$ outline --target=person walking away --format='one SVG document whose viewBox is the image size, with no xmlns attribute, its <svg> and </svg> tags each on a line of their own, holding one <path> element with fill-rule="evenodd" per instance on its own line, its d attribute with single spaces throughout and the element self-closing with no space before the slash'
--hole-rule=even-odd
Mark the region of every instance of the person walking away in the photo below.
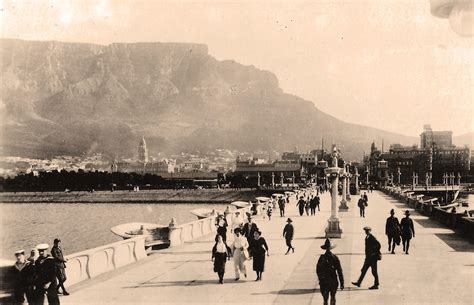
<svg viewBox="0 0 474 305">
<path fill-rule="evenodd" d="M 310 212 L 310 198 L 308 197 L 305 203 L 305 211 L 307 216 L 309 216 Z"/>
<path fill-rule="evenodd" d="M 214 264 L 214 272 L 218 273 L 219 280 L 219 284 L 223 284 L 223 280 L 225 272 L 225 266 L 228 259 L 230 260 L 230 255 L 231 251 L 227 245 L 224 241 L 222 235 L 216 234 L 216 242 L 212 250 L 212 256 L 211 260 Z"/>
<path fill-rule="evenodd" d="M 240 280 L 240 274 L 243 273 L 245 278 L 247 276 L 247 272 L 245 263 L 249 258 L 248 248 L 249 246 L 247 239 L 243 236 L 240 228 L 236 228 L 234 231 L 235 237 L 233 243 L 231 247 L 233 256 L 235 273 L 235 279 L 236 281 Z"/>
<path fill-rule="evenodd" d="M 252 246 L 253 266 L 253 270 L 256 271 L 257 277 L 256 281 L 262 281 L 262 275 L 264 271 L 265 263 L 265 255 L 269 256 L 269 249 L 267 244 L 265 240 L 261 235 L 261 231 L 257 230 L 254 233 L 254 242 Z"/>
<path fill-rule="evenodd" d="M 364 192 L 363 197 L 363 198 L 368 205 L 368 197 L 367 192 Z"/>
<path fill-rule="evenodd" d="M 358 206 L 360 210 L 360 217 L 365 217 L 365 209 L 367 204 L 365 200 L 364 199 L 363 195 L 361 195 L 361 199 L 360 197 L 358 201 Z"/>
<path fill-rule="evenodd" d="M 403 251 L 408 255 L 409 253 L 410 241 L 413 236 L 413 238 L 415 237 L 415 233 L 413 221 L 410 217 L 410 213 L 407 209 L 405 212 L 406 217 L 401 220 L 401 225 L 400 223 L 402 239 Z"/>
<path fill-rule="evenodd" d="M 304 211 L 305 207 L 305 203 L 306 204 L 303 196 L 302 195 L 296 205 L 299 209 L 299 215 L 302 216 L 303 216 Z"/>
<path fill-rule="evenodd" d="M 244 226 L 242 230 L 242 234 L 246 237 L 249 245 L 250 255 L 251 257 L 252 255 L 252 247 L 254 240 L 254 232 L 258 230 L 257 224 L 253 223 L 253 219 L 250 215 L 248 218 L 248 222 L 244 224 Z"/>
<path fill-rule="evenodd" d="M 57 290 L 59 295 L 59 290 L 61 287 L 62 291 L 62 294 L 66 296 L 69 295 L 64 286 L 64 283 L 67 279 L 66 273 L 65 271 L 67 259 L 64 258 L 63 253 L 61 246 L 61 241 L 59 238 L 55 238 L 53 242 L 54 244 L 51 250 L 51 254 L 54 259 L 56 267 L 57 276 L 58 282 L 58 286 Z"/>
<path fill-rule="evenodd" d="M 365 243 L 365 260 L 363 266 L 361 270 L 361 274 L 357 282 L 353 282 L 351 283 L 359 288 L 361 284 L 369 267 L 371 268 L 374 279 L 374 285 L 368 288 L 371 289 L 378 289 L 379 285 L 379 280 L 377 268 L 377 264 L 380 259 L 381 261 L 381 254 L 380 250 L 381 246 L 377 239 L 371 234 L 371 228 L 367 226 L 363 228 L 366 234 Z"/>
<path fill-rule="evenodd" d="M 228 224 L 226 218 L 224 217 L 225 216 L 221 214 L 219 215 L 218 215 L 216 223 L 217 229 L 217 234 L 221 235 L 223 239 L 224 242 L 226 242 L 226 237 Z"/>
<path fill-rule="evenodd" d="M 59 305 L 60 303 L 57 292 L 57 287 L 56 268 L 54 258 L 47 254 L 46 252 L 49 247 L 49 244 L 40 244 L 36 247 L 39 253 L 39 257 L 35 263 L 36 283 L 36 304 L 40 305 L 44 305 L 44 300 L 45 294 L 47 295 L 48 305 Z"/>
<path fill-rule="evenodd" d="M 390 217 L 387 218 L 386 223 L 386 227 L 385 231 L 388 238 L 388 251 L 392 253 L 393 254 L 395 254 L 395 246 L 400 244 L 400 226 L 399 221 L 397 217 L 394 217 L 395 211 L 394 213 L 394 209 L 390 209 Z"/>
<path fill-rule="evenodd" d="M 294 254 L 295 249 L 292 245 L 292 241 L 294 236 L 294 228 L 292 224 L 292 220 L 293 219 L 289 218 L 287 219 L 287 223 L 284 228 L 283 233 L 283 237 L 285 238 L 288 249 L 285 255 L 288 255 L 291 249 Z"/>
<path fill-rule="evenodd" d="M 12 304 L 24 304 L 25 296 L 29 304 L 34 304 L 34 296 L 29 289 L 31 286 L 31 280 L 34 275 L 33 264 L 25 259 L 25 250 L 19 250 L 14 253 L 16 260 L 14 264 L 8 272 L 7 278 L 11 279 L 13 284 Z"/>
<path fill-rule="evenodd" d="M 271 205 L 268 205 L 267 208 L 267 215 L 270 222 L 271 218 L 273 210 Z"/>
<path fill-rule="evenodd" d="M 310 211 L 312 216 L 316 215 L 315 214 L 316 204 L 316 199 L 317 197 L 315 196 L 311 198 L 310 203 Z"/>
<path fill-rule="evenodd" d="M 281 217 L 285 217 L 285 209 L 286 201 L 284 197 L 283 199 L 283 196 L 279 198 L 279 205 L 280 215 Z"/>
<path fill-rule="evenodd" d="M 336 305 L 336 295 L 339 285 L 342 291 L 344 288 L 344 280 L 343 273 L 340 261 L 338 257 L 330 251 L 336 246 L 332 246 L 330 240 L 326 239 L 325 243 L 320 247 L 324 250 L 326 250 L 324 254 L 321 255 L 317 263 L 316 270 L 317 276 L 319 281 L 320 289 L 323 299 L 324 305 L 328 305 L 329 295 L 331 298 L 331 305 Z"/>
</svg>

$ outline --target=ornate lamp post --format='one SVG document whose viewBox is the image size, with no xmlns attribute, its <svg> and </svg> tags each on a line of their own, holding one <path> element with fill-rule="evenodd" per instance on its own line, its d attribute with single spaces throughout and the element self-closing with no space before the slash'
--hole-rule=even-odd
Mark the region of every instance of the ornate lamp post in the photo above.
<svg viewBox="0 0 474 305">
<path fill-rule="evenodd" d="M 338 211 L 337 208 L 338 185 L 339 176 L 343 170 L 337 166 L 337 151 L 334 145 L 332 155 L 333 157 L 331 167 L 325 169 L 325 173 L 330 181 L 331 185 L 331 215 L 328 221 L 328 225 L 325 230 L 326 234 L 326 238 L 341 238 L 342 230 L 339 225 Z"/>
<path fill-rule="evenodd" d="M 350 183 L 352 175 L 351 173 L 350 175 L 350 165 L 348 164 L 347 163 L 346 168 L 346 200 L 349 201 L 351 200 L 350 189 Z"/>
<path fill-rule="evenodd" d="M 456 184 L 459 185 L 461 184 L 461 176 L 459 172 L 458 173 L 456 178 L 457 180 Z"/>
<path fill-rule="evenodd" d="M 360 194 L 359 181 L 358 179 L 360 175 L 359 176 L 358 169 L 359 168 L 355 167 L 355 175 L 354 173 L 355 179 L 355 187 L 356 195 L 359 195 Z"/>
<path fill-rule="evenodd" d="M 272 186 L 274 189 L 275 185 L 275 175 L 273 171 L 272 173 Z"/>
<path fill-rule="evenodd" d="M 347 201 L 346 196 L 347 198 L 347 182 L 348 176 L 346 172 L 346 166 L 344 161 L 343 166 L 343 167 L 340 174 L 342 186 L 342 198 L 340 202 L 339 211 L 343 212 L 348 211 Z"/>
<path fill-rule="evenodd" d="M 400 185 L 401 183 L 401 171 L 399 166 L 397 169 L 397 184 Z"/>
<path fill-rule="evenodd" d="M 259 171 L 257 174 L 257 180 L 258 178 L 257 182 L 257 186 L 260 187 L 261 185 L 261 177 Z"/>
</svg>

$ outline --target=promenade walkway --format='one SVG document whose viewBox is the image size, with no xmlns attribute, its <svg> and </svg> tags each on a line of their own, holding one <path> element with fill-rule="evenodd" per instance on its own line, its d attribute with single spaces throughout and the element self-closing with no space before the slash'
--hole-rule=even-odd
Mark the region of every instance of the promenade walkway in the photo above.
<svg viewBox="0 0 474 305">
<path fill-rule="evenodd" d="M 286 248 L 282 233 L 286 218 L 280 218 L 276 210 L 271 221 L 267 219 L 256 219 L 270 249 L 262 282 L 254 282 L 256 276 L 252 269 L 251 262 L 248 263 L 248 278 L 235 283 L 232 260 L 227 263 L 224 285 L 217 285 L 217 275 L 213 272 L 210 251 L 213 245 L 213 235 L 175 248 L 164 250 L 140 262 L 73 288 L 71 296 L 61 298 L 61 304 L 256 304 L 322 304 L 315 273 L 315 264 L 322 251 L 320 245 L 324 243 L 324 228 L 330 213 L 330 194 L 322 195 L 321 211 L 315 216 L 298 216 L 294 200 L 288 208 L 286 216 L 293 219 L 296 233 L 294 244 L 296 250 L 294 254 L 284 255 Z M 355 207 L 357 199 L 354 195 L 349 212 L 340 213 L 343 238 L 334 241 L 338 246 L 332 251 L 340 256 L 347 288 L 337 293 L 337 304 L 385 304 L 473 304 L 474 297 L 472 287 L 474 276 L 474 246 L 456 236 L 449 230 L 414 212 L 412 217 L 415 221 L 416 238 L 412 240 L 410 255 L 403 254 L 400 247 L 395 255 L 389 254 L 384 233 L 385 220 L 391 207 L 395 209 L 397 217 L 401 218 L 406 206 L 379 192 L 369 193 L 369 206 L 366 212 L 366 218 L 360 218 Z M 364 258 L 364 233 L 362 228 L 369 224 L 382 245 L 383 260 L 379 263 L 380 290 L 367 290 L 374 282 L 369 270 L 361 288 L 353 287 L 350 282 L 357 280 Z"/>
</svg>

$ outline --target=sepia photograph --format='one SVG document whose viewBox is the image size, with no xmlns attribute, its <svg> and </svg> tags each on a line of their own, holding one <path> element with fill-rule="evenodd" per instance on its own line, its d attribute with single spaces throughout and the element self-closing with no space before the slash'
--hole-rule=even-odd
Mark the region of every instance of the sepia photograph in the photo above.
<svg viewBox="0 0 474 305">
<path fill-rule="evenodd" d="M 474 0 L 0 0 L 0 304 L 11 305 L 271 305 L 474 305 Z"/>
</svg>

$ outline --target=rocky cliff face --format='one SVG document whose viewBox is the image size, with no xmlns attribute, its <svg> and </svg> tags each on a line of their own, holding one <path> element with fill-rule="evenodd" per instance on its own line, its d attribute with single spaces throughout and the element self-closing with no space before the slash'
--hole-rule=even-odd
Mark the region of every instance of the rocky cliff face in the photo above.
<svg viewBox="0 0 474 305">
<path fill-rule="evenodd" d="M 178 43 L 122 43 L 105 46 L 73 43 L 2 40 L 0 50 L 2 73 L 1 94 L 5 115 L 1 123 L 3 132 L 2 154 L 44 156 L 64 153 L 75 154 L 102 152 L 111 156 L 132 155 L 136 152 L 138 139 L 145 135 L 151 151 L 175 152 L 185 150 L 210 150 L 216 148 L 227 148 L 243 150 L 273 149 L 277 150 L 290 149 L 297 145 L 300 149 L 315 148 L 323 135 L 327 143 L 335 142 L 342 146 L 349 157 L 359 158 L 363 150 L 367 151 L 371 141 L 385 139 L 385 143 L 399 142 L 405 144 L 418 142 L 414 139 L 366 127 L 342 122 L 318 110 L 312 103 L 282 92 L 274 75 L 251 66 L 244 66 L 232 61 L 218 61 L 209 55 L 206 45 Z"/>
</svg>

